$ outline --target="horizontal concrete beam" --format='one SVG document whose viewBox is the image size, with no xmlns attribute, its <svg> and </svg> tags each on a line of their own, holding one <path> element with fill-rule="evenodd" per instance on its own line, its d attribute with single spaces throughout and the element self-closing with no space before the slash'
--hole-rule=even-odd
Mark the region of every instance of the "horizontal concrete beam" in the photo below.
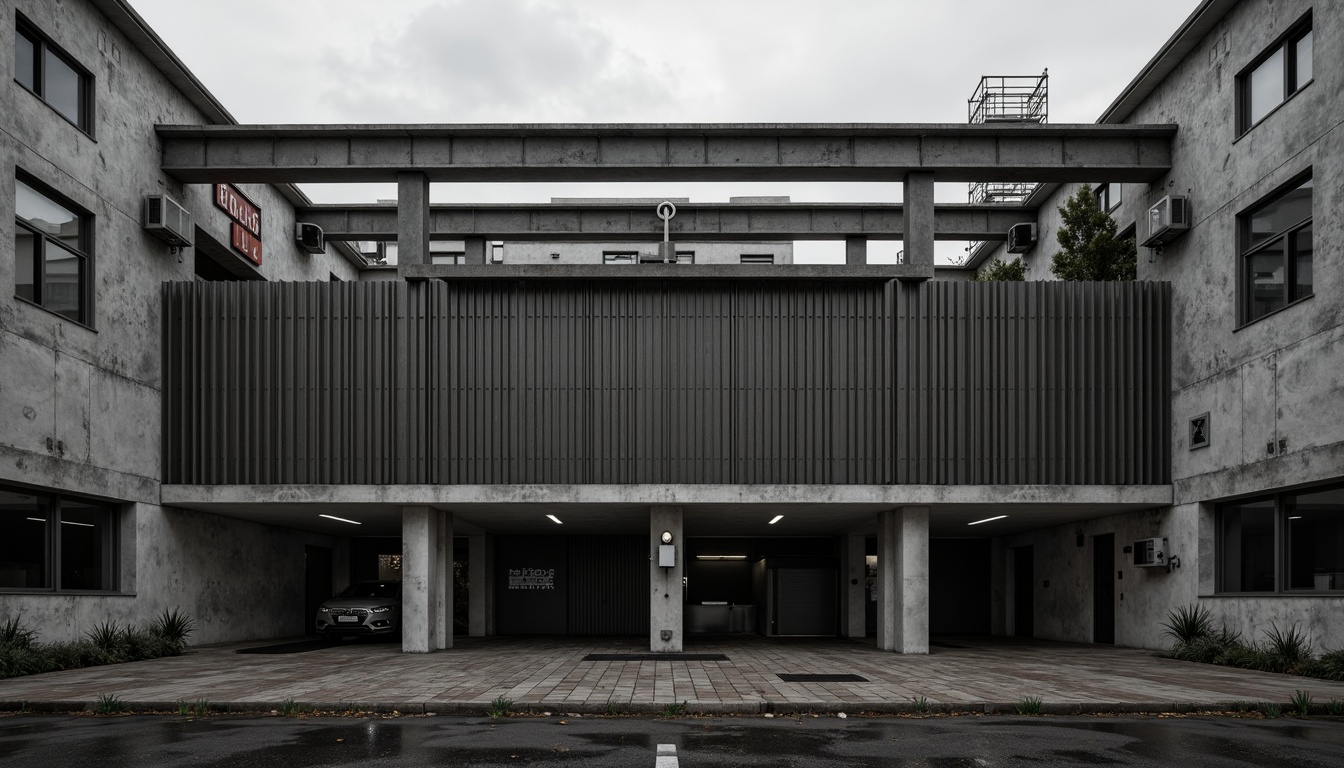
<svg viewBox="0 0 1344 768">
<path fill-rule="evenodd" d="M 670 225 L 673 241 L 712 240 L 840 240 L 854 235 L 876 240 L 900 240 L 903 236 L 903 209 L 901 204 L 795 203 L 752 205 L 729 203 L 681 203 Z M 431 236 L 446 240 L 473 237 L 511 241 L 661 241 L 664 224 L 649 204 L 511 204 L 477 205 L 432 205 L 430 217 Z M 297 220 L 319 224 L 328 240 L 395 240 L 397 236 L 397 206 L 382 204 L 314 205 L 296 211 Z M 935 207 L 935 238 L 942 240 L 1004 240 L 1012 224 L 1037 220 L 1035 207 L 941 204 Z"/>
<path fill-rule="evenodd" d="M 879 281 L 884 282 L 892 280 L 921 281 L 932 279 L 934 272 L 933 265 L 884 264 L 855 266 L 849 265 L 666 264 L 657 263 L 628 265 L 520 264 L 452 265 L 407 264 L 399 266 L 398 277 L 410 280 L 438 279 L 453 280 L 524 280 L 528 279 L 607 280 L 649 279 L 702 281 L 709 280 Z"/>
<path fill-rule="evenodd" d="M 948 124 L 698 124 L 650 125 L 595 124 L 589 125 L 393 125 L 158 126 L 164 172 L 183 182 L 387 182 L 403 171 L 419 170 L 438 182 L 629 181 L 900 181 L 909 172 L 933 171 L 939 181 L 1106 182 L 1149 182 L 1169 171 L 1176 125 L 1046 125 L 1020 126 Z"/>
<path fill-rule="evenodd" d="M 161 485 L 162 505 L 207 508 L 212 505 L 261 504 L 340 504 L 461 506 L 474 507 L 522 504 L 564 505 L 745 504 L 784 505 L 858 505 L 879 507 L 969 505 L 1027 505 L 1039 507 L 1099 506 L 1113 509 L 1169 506 L 1174 498 L 1172 485 L 1113 486 L 1055 485 L 690 485 L 313 485 L 219 486 Z"/>
</svg>

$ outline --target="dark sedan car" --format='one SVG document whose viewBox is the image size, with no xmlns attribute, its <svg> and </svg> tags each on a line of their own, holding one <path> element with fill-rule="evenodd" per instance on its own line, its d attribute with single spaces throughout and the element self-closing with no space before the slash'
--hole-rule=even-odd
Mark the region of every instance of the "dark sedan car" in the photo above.
<svg viewBox="0 0 1344 768">
<path fill-rule="evenodd" d="M 400 633 L 401 581 L 368 581 L 354 583 L 336 596 L 323 602 L 317 613 L 315 621 L 316 632 L 325 640 L 335 641 L 345 637 L 360 636 L 395 636 Z"/>
</svg>

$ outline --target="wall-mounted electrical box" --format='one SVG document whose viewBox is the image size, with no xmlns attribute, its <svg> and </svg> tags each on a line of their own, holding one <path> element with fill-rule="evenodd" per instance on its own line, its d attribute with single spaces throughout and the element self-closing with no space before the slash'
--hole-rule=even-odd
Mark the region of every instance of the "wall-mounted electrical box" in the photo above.
<svg viewBox="0 0 1344 768">
<path fill-rule="evenodd" d="M 1133 544 L 1133 565 L 1143 567 L 1167 567 L 1169 563 L 1169 555 L 1166 538 L 1150 538 L 1152 539 L 1136 540 Z"/>
<path fill-rule="evenodd" d="M 658 561 L 659 567 L 671 568 L 676 566 L 675 544 L 659 545 Z"/>
</svg>

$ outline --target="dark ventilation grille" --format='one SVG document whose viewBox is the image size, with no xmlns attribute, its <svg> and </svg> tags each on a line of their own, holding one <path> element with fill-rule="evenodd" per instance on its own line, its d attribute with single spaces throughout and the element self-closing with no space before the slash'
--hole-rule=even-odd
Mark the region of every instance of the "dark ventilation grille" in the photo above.
<svg viewBox="0 0 1344 768">
<path fill-rule="evenodd" d="M 867 683 L 869 680 L 856 674 L 780 674 L 776 675 L 784 682 L 813 683 L 839 683 L 850 682 Z"/>
</svg>

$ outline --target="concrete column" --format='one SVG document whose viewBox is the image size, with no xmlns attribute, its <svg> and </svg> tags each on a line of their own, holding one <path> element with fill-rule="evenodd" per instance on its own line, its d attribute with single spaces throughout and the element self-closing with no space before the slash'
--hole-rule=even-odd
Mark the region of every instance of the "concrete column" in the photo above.
<svg viewBox="0 0 1344 768">
<path fill-rule="evenodd" d="M 859 266 L 867 264 L 867 238 L 862 236 L 847 236 L 845 240 L 845 262 L 847 266 Z"/>
<path fill-rule="evenodd" d="M 438 600 L 434 587 L 437 575 L 438 539 L 438 513 L 427 506 L 409 506 L 403 508 L 402 552 L 402 620 L 403 652 L 414 653 L 427 653 L 437 648 Z"/>
<path fill-rule="evenodd" d="M 454 602 L 453 577 L 454 555 L 454 525 L 453 516 L 450 511 L 436 511 L 437 538 L 435 567 L 437 595 L 435 638 L 437 649 L 445 649 L 453 647 L 454 626 L 453 622 Z"/>
<path fill-rule="evenodd" d="M 903 210 L 904 232 L 903 238 L 904 264 L 932 265 L 934 261 L 934 235 L 935 227 L 934 174 L 930 172 L 910 172 L 904 178 Z"/>
<path fill-rule="evenodd" d="M 488 546 L 486 535 L 472 535 L 469 539 L 469 637 L 482 637 L 487 635 L 487 620 L 489 613 L 489 605 L 486 585 L 491 577 L 492 570 L 487 553 Z"/>
<path fill-rule="evenodd" d="M 847 638 L 862 638 L 866 636 L 866 579 L 867 575 L 866 556 L 866 536 L 862 534 L 847 536 L 845 549 L 844 592 L 843 624 Z"/>
<path fill-rule="evenodd" d="M 466 265 L 483 265 L 487 263 L 487 242 L 485 238 L 474 237 L 464 239 L 464 260 Z"/>
<path fill-rule="evenodd" d="M 681 652 L 683 648 L 683 589 L 684 561 L 686 550 L 683 532 L 683 512 L 680 506 L 652 506 L 650 510 L 650 529 L 649 533 L 651 589 L 650 596 L 650 652 Z M 671 532 L 676 557 L 674 567 L 659 566 L 659 548 L 662 544 L 661 536 L 664 531 Z"/>
<path fill-rule="evenodd" d="M 1004 636 L 1008 634 L 1006 618 L 1007 612 L 1006 565 L 1007 555 L 1006 546 L 1002 537 L 994 537 L 991 541 L 990 627 L 992 636 Z"/>
<path fill-rule="evenodd" d="M 429 251 L 430 217 L 430 187 L 427 175 L 420 172 L 399 172 L 397 176 L 398 188 L 398 265 L 426 265 L 432 263 Z"/>
<path fill-rule="evenodd" d="M 880 515 L 878 546 L 878 648 L 903 653 L 928 653 L 928 573 L 928 507 L 905 507 L 894 510 L 885 510 Z"/>
</svg>

